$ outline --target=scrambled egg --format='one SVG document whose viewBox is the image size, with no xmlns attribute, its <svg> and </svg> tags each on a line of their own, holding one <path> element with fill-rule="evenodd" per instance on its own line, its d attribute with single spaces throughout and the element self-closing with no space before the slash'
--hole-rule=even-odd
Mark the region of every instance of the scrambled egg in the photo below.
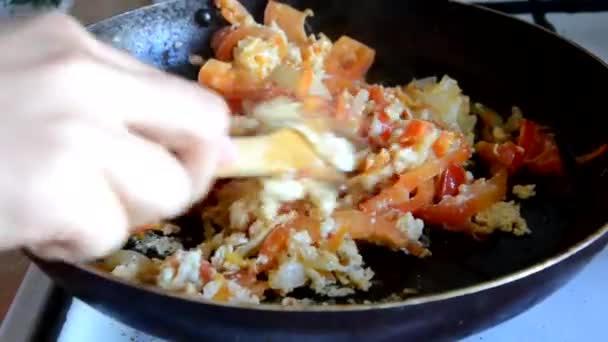
<svg viewBox="0 0 608 342">
<path fill-rule="evenodd" d="M 530 184 L 528 185 L 514 185 L 512 191 L 514 195 L 521 199 L 528 199 L 536 195 L 535 188 L 535 184 Z"/>
<path fill-rule="evenodd" d="M 424 227 L 424 220 L 414 218 L 411 212 L 408 212 L 400 218 L 397 222 L 397 228 L 410 238 L 413 240 L 418 240 L 422 235 Z"/>
<path fill-rule="evenodd" d="M 279 47 L 269 42 L 257 37 L 247 37 L 238 42 L 238 43 L 234 50 L 234 60 L 235 64 L 249 71 L 258 75 L 262 78 L 266 78 L 280 63 L 281 59 L 279 55 Z"/>
<path fill-rule="evenodd" d="M 486 234 L 490 234 L 496 230 L 498 230 L 519 236 L 531 233 L 526 222 L 522 217 L 520 213 L 520 205 L 512 201 L 508 202 L 501 201 L 495 204 L 489 208 L 475 215 L 473 221 L 474 233 Z"/>
</svg>

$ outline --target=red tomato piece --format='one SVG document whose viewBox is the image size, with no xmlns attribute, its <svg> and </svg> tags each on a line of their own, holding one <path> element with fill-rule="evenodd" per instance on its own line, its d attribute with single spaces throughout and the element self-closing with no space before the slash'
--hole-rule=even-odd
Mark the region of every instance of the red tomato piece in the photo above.
<svg viewBox="0 0 608 342">
<path fill-rule="evenodd" d="M 512 142 L 508 142 L 500 144 L 481 141 L 476 146 L 476 150 L 482 159 L 494 167 L 504 167 L 508 169 L 510 173 L 513 173 L 520 168 L 524 161 L 525 149 L 517 145 Z"/>
<path fill-rule="evenodd" d="M 523 120 L 520 129 L 520 135 L 518 143 L 525 151 L 523 160 L 523 164 L 528 167 L 531 171 L 542 174 L 557 173 L 561 173 L 563 169 L 560 153 L 556 141 L 552 135 L 542 131 L 539 125 L 529 120 Z"/>
<path fill-rule="evenodd" d="M 431 205 L 418 211 L 418 215 L 427 223 L 432 224 L 443 225 L 447 230 L 458 231 L 467 231 L 471 217 L 481 211 L 488 208 L 499 201 L 504 200 L 507 190 L 507 171 L 503 169 L 498 171 L 489 181 L 477 181 L 468 186 L 462 197 L 445 197 L 437 204 Z"/>
<path fill-rule="evenodd" d="M 440 199 L 447 195 L 452 196 L 456 196 L 458 193 L 458 189 L 460 185 L 465 183 L 466 179 L 466 170 L 460 165 L 452 163 L 448 167 L 442 174 L 438 181 L 438 185 L 436 194 L 438 199 Z"/>
<path fill-rule="evenodd" d="M 433 126 L 430 122 L 422 120 L 411 120 L 405 128 L 398 142 L 403 146 L 409 146 L 414 145 L 418 143 L 432 130 Z"/>
</svg>

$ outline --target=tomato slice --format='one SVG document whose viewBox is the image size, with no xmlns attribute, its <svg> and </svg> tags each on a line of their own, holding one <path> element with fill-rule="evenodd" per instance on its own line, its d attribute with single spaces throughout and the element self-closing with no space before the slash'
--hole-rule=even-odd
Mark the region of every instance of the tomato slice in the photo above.
<svg viewBox="0 0 608 342">
<path fill-rule="evenodd" d="M 543 138 L 541 133 L 540 128 L 537 124 L 529 120 L 523 119 L 521 123 L 520 129 L 520 133 L 518 141 L 518 145 L 525 149 L 526 159 L 532 158 L 536 156 L 542 152 L 543 144 Z"/>
<path fill-rule="evenodd" d="M 510 141 L 505 143 L 499 144 L 482 141 L 477 143 L 475 148 L 481 158 L 492 166 L 501 168 L 504 167 L 508 169 L 511 174 L 515 172 L 522 166 L 526 150 Z"/>
<path fill-rule="evenodd" d="M 238 42 L 247 37 L 256 37 L 273 42 L 279 49 L 280 56 L 284 56 L 287 51 L 285 42 L 279 33 L 267 27 L 261 26 L 243 26 L 239 27 L 230 27 L 224 28 L 216 32 L 212 38 L 211 45 L 217 59 L 224 61 L 228 61 L 232 60 L 234 47 L 238 44 Z"/>
<path fill-rule="evenodd" d="M 282 225 L 275 228 L 266 238 L 262 244 L 259 254 L 267 257 L 268 258 L 266 263 L 258 266 L 258 271 L 262 272 L 273 268 L 278 266 L 280 255 L 286 250 L 290 234 L 290 230 L 286 225 Z"/>
<path fill-rule="evenodd" d="M 253 294 L 258 296 L 262 296 L 264 292 L 268 287 L 267 282 L 257 280 L 257 275 L 256 271 L 260 271 L 252 267 L 247 267 L 233 274 L 227 275 L 226 278 L 230 280 L 235 281 L 240 285 L 250 290 Z"/>
<path fill-rule="evenodd" d="M 499 201 L 504 200 L 507 190 L 507 171 L 503 169 L 497 172 L 489 181 L 479 180 L 469 185 L 465 186 L 465 191 L 458 196 L 445 196 L 439 203 L 421 209 L 417 213 L 426 223 L 439 225 L 443 225 L 445 229 L 456 231 L 467 231 L 471 217 L 481 211 L 488 208 Z"/>
<path fill-rule="evenodd" d="M 286 4 L 279 3 L 272 0 L 268 2 L 268 3 L 264 13 L 264 26 L 270 26 L 274 23 L 284 31 L 289 40 L 299 45 L 305 45 L 308 41 L 304 25 L 307 17 L 313 14 L 309 11 L 300 11 Z"/>
<path fill-rule="evenodd" d="M 432 203 L 435 192 L 435 188 L 433 180 L 429 179 L 416 188 L 416 192 L 408 201 L 395 205 L 395 208 L 403 212 L 414 212 L 419 209 Z"/>
<path fill-rule="evenodd" d="M 528 166 L 531 171 L 541 174 L 552 174 L 550 173 L 561 174 L 562 172 L 562 160 L 556 142 L 549 135 L 544 141 L 543 151 L 538 155 L 534 158 L 525 160 L 526 165 Z"/>
<path fill-rule="evenodd" d="M 563 170 L 561 158 L 558 146 L 553 136 L 542 131 L 539 125 L 529 120 L 524 119 L 521 124 L 518 144 L 525 150 L 523 164 L 528 167 L 531 171 L 542 174 L 556 173 L 560 174 Z"/>
<path fill-rule="evenodd" d="M 437 183 L 436 195 L 439 200 L 447 195 L 452 196 L 456 196 L 458 193 L 458 189 L 460 185 L 465 183 L 466 179 L 466 170 L 462 166 L 458 164 L 452 163 L 448 167 L 442 174 Z"/>
<path fill-rule="evenodd" d="M 199 272 L 201 278 L 204 282 L 208 282 L 212 280 L 216 273 L 216 271 L 213 267 L 208 261 L 204 260 L 203 260 L 200 267 Z"/>
<path fill-rule="evenodd" d="M 334 44 L 325 61 L 325 67 L 328 74 L 333 75 L 351 80 L 361 80 L 373 63 L 375 56 L 375 51 L 362 43 L 346 36 L 341 36 Z"/>
<path fill-rule="evenodd" d="M 383 216 L 368 214 L 358 210 L 350 209 L 344 209 L 335 211 L 333 216 L 339 226 L 344 227 L 353 239 L 366 241 L 395 248 L 406 248 L 411 254 L 421 257 L 428 255 L 430 253 L 417 241 L 412 240 L 405 233 L 396 228 L 396 220 Z"/>
<path fill-rule="evenodd" d="M 262 244 L 260 251 L 260 255 L 264 255 L 269 258 L 267 263 L 258 268 L 261 271 L 267 270 L 277 266 L 281 255 L 287 249 L 287 245 L 292 232 L 306 230 L 314 242 L 318 242 L 321 238 L 320 227 L 320 221 L 308 216 L 301 215 L 275 228 L 266 238 Z"/>
<path fill-rule="evenodd" d="M 363 211 L 367 213 L 371 213 L 388 209 L 410 209 L 408 211 L 419 209 L 408 204 L 410 200 L 410 193 L 416 189 L 421 189 L 420 187 L 426 182 L 441 174 L 445 168 L 452 163 L 461 164 L 471 156 L 467 148 L 461 148 L 442 158 L 431 160 L 416 168 L 408 171 L 400 175 L 396 183 L 389 187 L 384 189 L 377 195 L 362 203 L 360 206 Z M 425 197 L 420 198 L 419 200 L 425 199 L 430 192 L 432 201 L 434 192 L 433 188 L 424 191 Z"/>
</svg>

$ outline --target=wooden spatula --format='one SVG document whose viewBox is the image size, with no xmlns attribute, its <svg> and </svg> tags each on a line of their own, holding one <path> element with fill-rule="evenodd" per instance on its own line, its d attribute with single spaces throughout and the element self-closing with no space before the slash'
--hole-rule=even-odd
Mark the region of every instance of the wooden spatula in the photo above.
<svg viewBox="0 0 608 342">
<path fill-rule="evenodd" d="M 295 130 L 284 128 L 267 135 L 247 137 L 237 137 L 233 139 L 237 147 L 237 159 L 231 164 L 220 168 L 216 173 L 216 177 L 221 178 L 253 177 L 260 176 L 275 176 L 286 174 L 304 175 L 323 180 L 332 181 L 340 181 L 344 180 L 344 174 L 323 160 L 316 152 L 308 140 Z"/>
</svg>

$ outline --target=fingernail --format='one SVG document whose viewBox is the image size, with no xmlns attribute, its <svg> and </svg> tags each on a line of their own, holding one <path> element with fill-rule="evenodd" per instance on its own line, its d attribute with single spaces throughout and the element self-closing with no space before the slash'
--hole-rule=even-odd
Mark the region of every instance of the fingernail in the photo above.
<svg viewBox="0 0 608 342">
<path fill-rule="evenodd" d="M 218 142 L 219 143 L 220 157 L 219 162 L 223 165 L 230 164 L 236 160 L 238 153 L 237 147 L 228 136 L 222 136 Z"/>
</svg>

